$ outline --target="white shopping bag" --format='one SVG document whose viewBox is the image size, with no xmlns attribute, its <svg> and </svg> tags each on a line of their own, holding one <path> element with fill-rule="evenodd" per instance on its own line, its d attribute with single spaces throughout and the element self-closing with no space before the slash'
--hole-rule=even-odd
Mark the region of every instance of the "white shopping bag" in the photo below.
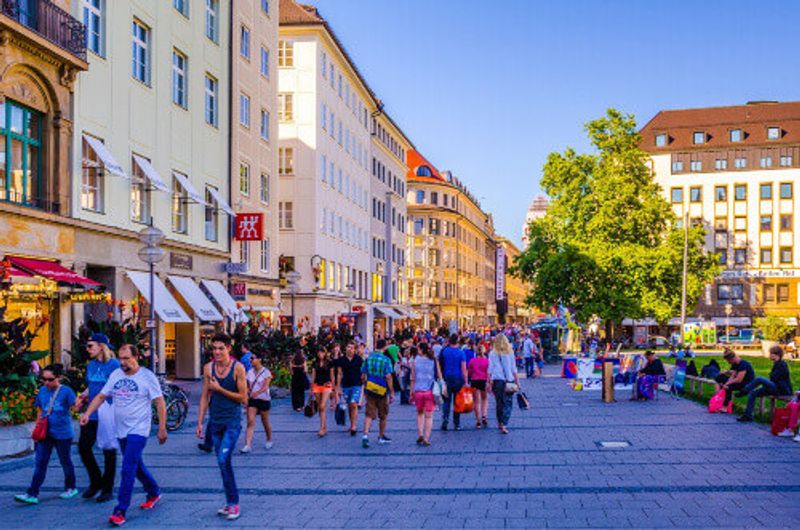
<svg viewBox="0 0 800 530">
<path fill-rule="evenodd" d="M 116 429 L 114 413 L 112 406 L 107 403 L 103 403 L 98 410 L 98 426 L 96 442 L 97 447 L 103 450 L 119 449 L 119 445 L 116 436 Z"/>
</svg>

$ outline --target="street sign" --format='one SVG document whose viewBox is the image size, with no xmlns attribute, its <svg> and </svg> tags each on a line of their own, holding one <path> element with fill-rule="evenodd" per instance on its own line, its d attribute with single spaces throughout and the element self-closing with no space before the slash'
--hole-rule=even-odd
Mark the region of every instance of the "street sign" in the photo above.
<svg viewBox="0 0 800 530">
<path fill-rule="evenodd" d="M 233 274 L 244 274 L 248 272 L 249 268 L 248 263 L 244 262 L 230 262 L 223 264 L 223 268 L 226 273 Z"/>
<path fill-rule="evenodd" d="M 246 299 L 247 290 L 246 283 L 242 282 L 232 282 L 230 285 L 229 291 L 233 299 L 241 301 Z"/>
</svg>

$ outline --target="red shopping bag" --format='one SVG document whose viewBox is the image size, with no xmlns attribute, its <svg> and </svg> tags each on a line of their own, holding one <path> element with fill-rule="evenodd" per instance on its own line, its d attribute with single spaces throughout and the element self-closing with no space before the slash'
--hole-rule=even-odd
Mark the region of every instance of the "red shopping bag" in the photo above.
<svg viewBox="0 0 800 530">
<path fill-rule="evenodd" d="M 788 427 L 790 416 L 790 411 L 788 407 L 783 407 L 781 408 L 777 408 L 774 410 L 772 422 L 771 427 L 772 434 L 777 436 L 781 432 L 789 428 Z"/>
<path fill-rule="evenodd" d="M 474 406 L 473 389 L 467 386 L 465 386 L 456 394 L 455 399 L 454 411 L 460 414 L 469 413 L 474 410 Z"/>
</svg>

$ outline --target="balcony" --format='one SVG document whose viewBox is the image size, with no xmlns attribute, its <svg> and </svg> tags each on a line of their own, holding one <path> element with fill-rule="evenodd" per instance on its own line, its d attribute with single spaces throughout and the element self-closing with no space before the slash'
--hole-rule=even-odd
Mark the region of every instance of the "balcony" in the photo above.
<svg viewBox="0 0 800 530">
<path fill-rule="evenodd" d="M 86 62 L 86 47 L 85 26 L 71 15 L 48 0 L 1 0 L 0 13 L 14 20 L 35 32 L 50 42 L 63 49 L 80 59 Z"/>
</svg>

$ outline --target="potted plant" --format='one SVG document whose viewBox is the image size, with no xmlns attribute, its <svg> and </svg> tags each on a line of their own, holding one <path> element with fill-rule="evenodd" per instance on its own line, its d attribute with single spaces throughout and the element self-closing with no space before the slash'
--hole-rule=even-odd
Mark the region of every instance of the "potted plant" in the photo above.
<svg viewBox="0 0 800 530">
<path fill-rule="evenodd" d="M 783 340 L 793 331 L 794 327 L 786 322 L 785 318 L 774 315 L 767 315 L 767 316 L 754 319 L 754 327 L 761 331 L 763 338 L 761 342 L 762 352 L 765 356 L 768 355 L 769 349 Z"/>
</svg>

